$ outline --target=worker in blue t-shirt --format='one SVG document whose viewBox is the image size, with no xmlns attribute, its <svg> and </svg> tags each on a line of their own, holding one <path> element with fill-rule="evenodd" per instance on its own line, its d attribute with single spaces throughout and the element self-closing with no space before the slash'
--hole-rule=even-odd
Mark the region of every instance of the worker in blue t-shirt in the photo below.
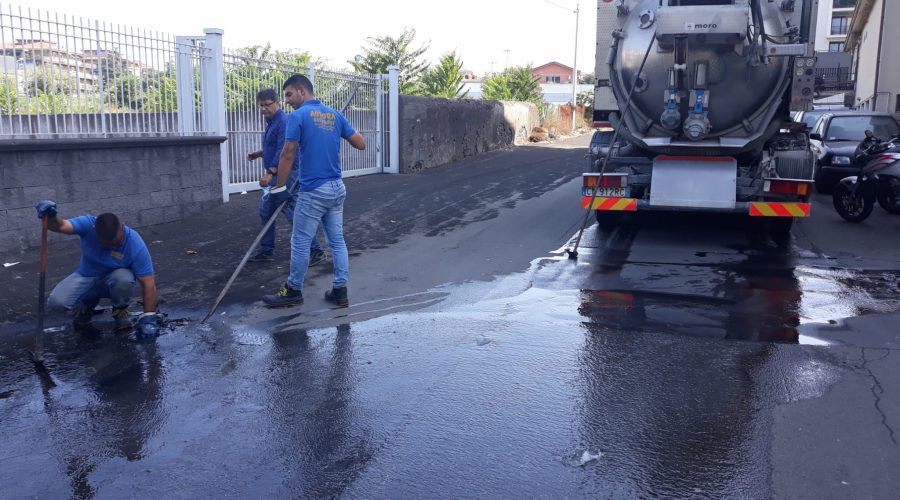
<svg viewBox="0 0 900 500">
<path fill-rule="evenodd" d="M 113 307 L 112 313 L 117 331 L 132 329 L 132 325 L 128 308 L 135 279 L 143 288 L 143 312 L 137 320 L 137 332 L 143 336 L 155 336 L 160 328 L 157 316 L 157 293 L 153 266 L 149 250 L 138 233 L 120 222 L 115 214 L 105 213 L 97 217 L 87 215 L 64 220 L 57 216 L 57 204 L 50 200 L 43 200 L 36 205 L 38 218 L 48 218 L 48 229 L 57 233 L 79 235 L 81 242 L 81 257 L 78 269 L 57 285 L 50 294 L 47 305 L 52 308 L 75 312 L 75 327 L 86 327 L 92 320 L 94 309 L 102 298 L 109 298 Z"/>
<path fill-rule="evenodd" d="M 288 116 L 282 109 L 278 95 L 274 89 L 266 88 L 257 92 L 257 104 L 266 121 L 261 150 L 247 153 L 247 159 L 251 161 L 259 158 L 263 159 L 264 172 L 259 181 L 260 187 L 265 188 L 258 207 L 263 227 L 278 208 L 279 203 L 275 203 L 267 190 L 276 185 L 279 157 L 283 147 Z M 260 241 L 260 250 L 248 259 L 251 262 L 271 262 L 274 258 L 276 231 L 274 223 L 265 233 Z M 296 196 L 300 186 L 296 182 L 299 172 L 299 158 L 296 158 L 288 176 L 287 187 L 293 187 L 292 197 L 286 201 L 282 213 L 292 223 Z M 325 254 L 315 237 L 311 240 L 310 253 L 310 266 L 314 265 L 324 260 Z"/>
<path fill-rule="evenodd" d="M 331 250 L 334 269 L 333 287 L 325 294 L 325 299 L 341 307 L 349 306 L 347 285 L 349 277 L 349 258 L 343 235 L 343 207 L 346 193 L 341 174 L 340 148 L 342 138 L 359 151 L 367 147 L 364 138 L 353 128 L 342 114 L 318 101 L 311 81 L 303 75 L 292 75 L 283 86 L 285 99 L 296 110 L 290 115 L 285 134 L 285 143 L 280 156 L 277 185 L 269 193 L 279 198 L 290 196 L 286 191 L 287 175 L 299 151 L 301 165 L 300 188 L 294 213 L 291 253 L 290 273 L 287 281 L 275 295 L 266 295 L 263 299 L 268 306 L 290 306 L 303 304 L 302 288 L 309 263 L 309 243 L 315 236 L 321 222 Z"/>
</svg>

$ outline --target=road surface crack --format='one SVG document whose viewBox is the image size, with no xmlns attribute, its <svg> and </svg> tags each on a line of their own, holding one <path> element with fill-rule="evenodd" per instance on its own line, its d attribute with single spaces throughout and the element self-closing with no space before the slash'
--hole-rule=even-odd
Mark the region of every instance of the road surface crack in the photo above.
<svg viewBox="0 0 900 500">
<path fill-rule="evenodd" d="M 885 359 L 891 354 L 891 350 L 887 349 L 876 349 L 881 351 L 885 351 L 883 356 L 873 359 L 867 359 L 866 348 L 862 348 L 863 363 L 861 368 L 867 372 L 873 383 L 870 389 L 875 399 L 875 408 L 881 416 L 882 425 L 887 429 L 890 437 L 895 446 L 899 446 L 894 431 L 887 422 L 886 415 L 881 407 L 881 400 L 884 390 L 878 378 L 869 367 L 869 363 L 880 361 Z"/>
</svg>

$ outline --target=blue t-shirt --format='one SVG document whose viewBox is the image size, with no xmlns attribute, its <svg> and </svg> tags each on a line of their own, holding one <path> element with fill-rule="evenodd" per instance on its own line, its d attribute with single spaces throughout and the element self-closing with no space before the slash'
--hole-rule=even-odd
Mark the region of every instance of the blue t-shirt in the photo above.
<svg viewBox="0 0 900 500">
<path fill-rule="evenodd" d="M 285 140 L 299 143 L 299 155 L 302 166 L 300 174 L 301 191 L 312 191 L 328 181 L 341 179 L 340 140 L 352 137 L 356 132 L 343 115 L 317 100 L 311 100 L 306 102 L 289 116 Z"/>
<path fill-rule="evenodd" d="M 271 171 L 276 171 L 278 167 L 281 153 L 285 142 L 285 132 L 288 121 L 288 115 L 281 108 L 269 119 L 267 119 L 267 125 L 264 133 L 262 145 L 264 168 Z M 299 171 L 299 154 L 295 159 L 286 185 L 290 187 L 298 177 Z M 269 183 L 270 188 L 277 184 L 277 175 L 273 175 Z"/>
<path fill-rule="evenodd" d="M 81 247 L 81 259 L 77 273 L 87 277 L 96 277 L 103 276 L 117 269 L 124 268 L 130 269 L 136 277 L 143 277 L 153 275 L 154 271 L 149 251 L 139 234 L 127 226 L 124 227 L 124 240 L 118 248 L 107 248 L 101 246 L 95 232 L 95 225 L 96 217 L 88 215 L 68 219 L 74 229 L 74 234 L 80 235 Z"/>
</svg>

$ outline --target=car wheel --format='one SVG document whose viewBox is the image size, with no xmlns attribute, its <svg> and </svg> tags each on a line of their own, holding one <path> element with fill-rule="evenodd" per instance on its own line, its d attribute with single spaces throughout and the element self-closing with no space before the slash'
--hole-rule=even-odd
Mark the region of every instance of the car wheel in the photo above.
<svg viewBox="0 0 900 500">
<path fill-rule="evenodd" d="M 834 185 L 835 183 L 830 180 L 827 175 L 822 172 L 821 167 L 817 164 L 814 177 L 814 182 L 817 192 L 825 194 L 829 194 L 833 192 Z"/>
</svg>

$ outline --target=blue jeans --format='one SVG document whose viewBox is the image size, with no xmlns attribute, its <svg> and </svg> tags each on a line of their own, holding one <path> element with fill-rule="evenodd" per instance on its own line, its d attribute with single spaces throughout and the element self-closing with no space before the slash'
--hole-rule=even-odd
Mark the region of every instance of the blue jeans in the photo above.
<svg viewBox="0 0 900 500">
<path fill-rule="evenodd" d="M 268 192 L 265 192 L 260 200 L 259 212 L 263 227 L 278 208 L 277 204 L 271 201 Z M 274 254 L 276 231 L 274 222 L 265 233 L 260 241 L 260 253 L 267 254 Z M 292 199 L 287 202 L 282 210 L 282 212 L 289 221 L 293 222 L 296 195 Z M 310 243 L 310 251 L 320 251 L 322 250 L 315 236 Z"/>
<path fill-rule="evenodd" d="M 310 241 L 314 239 L 320 222 L 322 222 L 327 241 L 332 251 L 334 274 L 333 287 L 339 287 L 347 285 L 349 274 L 349 261 L 347 248 L 343 235 L 343 206 L 346 196 L 346 190 L 342 181 L 338 179 L 327 182 L 313 191 L 299 193 L 294 213 L 293 230 L 291 242 L 291 261 L 288 285 L 291 289 L 302 290 L 309 263 L 309 251 Z"/>
<path fill-rule="evenodd" d="M 129 304 L 135 282 L 135 277 L 132 271 L 126 268 L 121 268 L 99 277 L 87 277 L 76 272 L 71 274 L 62 281 L 52 290 L 48 299 L 48 306 L 52 309 L 70 311 L 83 308 L 93 309 L 102 298 L 110 298 L 113 308 L 126 308 Z"/>
</svg>

